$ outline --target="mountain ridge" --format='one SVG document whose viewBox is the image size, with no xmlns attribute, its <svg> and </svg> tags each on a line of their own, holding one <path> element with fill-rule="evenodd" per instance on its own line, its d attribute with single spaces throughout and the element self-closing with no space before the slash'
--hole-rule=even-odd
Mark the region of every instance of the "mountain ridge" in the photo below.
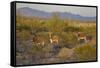
<svg viewBox="0 0 100 68">
<path fill-rule="evenodd" d="M 28 17 L 34 17 L 32 16 L 43 18 L 50 18 L 54 12 L 47 12 L 39 10 L 33 9 L 28 7 L 24 7 L 22 8 L 18 8 L 17 10 L 17 14 Z M 56 12 L 59 14 L 60 18 L 65 19 L 70 19 L 83 20 L 96 20 L 96 19 L 95 15 L 94 17 L 88 17 L 75 14 L 74 14 L 67 12 Z"/>
</svg>

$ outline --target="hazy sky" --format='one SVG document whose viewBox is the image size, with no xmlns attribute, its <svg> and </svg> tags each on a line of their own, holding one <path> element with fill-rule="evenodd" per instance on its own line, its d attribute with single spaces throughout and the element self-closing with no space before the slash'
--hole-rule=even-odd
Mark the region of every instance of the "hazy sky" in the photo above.
<svg viewBox="0 0 100 68">
<path fill-rule="evenodd" d="M 17 4 L 17 9 L 20 8 L 24 7 L 28 7 L 34 9 L 41 10 L 47 12 L 68 12 L 81 15 L 82 16 L 86 16 L 91 17 L 96 16 L 96 8 L 94 7 L 84 7 L 72 6 L 68 6 L 56 5 L 52 5 L 38 4 L 34 4 L 28 3 L 30 4 L 26 3 L 17 3 L 16 6 Z"/>
</svg>

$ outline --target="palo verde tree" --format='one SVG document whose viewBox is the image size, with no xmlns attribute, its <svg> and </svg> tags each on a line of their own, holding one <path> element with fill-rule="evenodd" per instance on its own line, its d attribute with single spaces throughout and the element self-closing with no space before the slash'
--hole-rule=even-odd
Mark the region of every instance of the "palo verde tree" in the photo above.
<svg viewBox="0 0 100 68">
<path fill-rule="evenodd" d="M 50 29 L 50 31 L 55 32 L 61 32 L 63 29 L 63 24 L 64 26 L 63 20 L 62 20 L 57 12 L 55 12 L 51 15 L 53 16 L 50 18 L 48 22 L 48 26 Z"/>
</svg>

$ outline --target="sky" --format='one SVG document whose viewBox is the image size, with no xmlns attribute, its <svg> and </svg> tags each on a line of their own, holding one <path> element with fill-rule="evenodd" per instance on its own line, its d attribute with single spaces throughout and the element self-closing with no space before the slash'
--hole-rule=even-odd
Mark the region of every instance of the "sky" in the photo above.
<svg viewBox="0 0 100 68">
<path fill-rule="evenodd" d="M 43 11 L 48 12 L 67 12 L 80 15 L 83 16 L 92 17 L 96 16 L 96 8 L 94 7 L 87 7 L 73 6 L 69 6 L 55 5 L 51 5 L 43 4 L 39 4 L 25 3 L 17 3 L 16 6 L 17 10 L 19 8 L 28 7 L 34 9 Z"/>
</svg>

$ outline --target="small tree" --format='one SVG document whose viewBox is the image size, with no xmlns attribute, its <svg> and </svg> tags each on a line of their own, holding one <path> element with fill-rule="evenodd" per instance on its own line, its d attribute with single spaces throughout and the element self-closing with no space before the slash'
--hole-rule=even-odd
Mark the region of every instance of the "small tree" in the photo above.
<svg viewBox="0 0 100 68">
<path fill-rule="evenodd" d="M 48 24 L 50 29 L 50 31 L 55 32 L 61 32 L 63 28 L 64 22 L 63 24 L 63 19 L 62 21 L 58 13 L 54 12 L 52 15 L 52 16 L 49 20 Z"/>
</svg>

